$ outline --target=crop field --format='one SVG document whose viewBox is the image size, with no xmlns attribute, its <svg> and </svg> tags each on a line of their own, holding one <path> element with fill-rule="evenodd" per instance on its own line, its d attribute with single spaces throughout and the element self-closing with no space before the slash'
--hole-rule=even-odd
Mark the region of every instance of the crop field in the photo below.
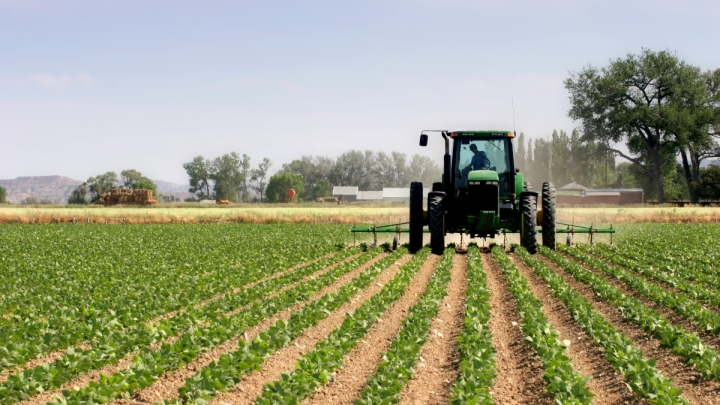
<svg viewBox="0 0 720 405">
<path fill-rule="evenodd" d="M 542 247 L 535 256 L 516 246 L 449 248 L 439 257 L 426 248 L 412 255 L 403 246 L 394 251 L 354 243 L 346 225 L 300 224 L 187 224 L 113 225 L 80 223 L 72 224 L 3 224 L 0 232 L 0 405 L 81 404 L 397 404 L 720 404 L 720 224 L 624 224 L 613 244 L 559 246 L 555 252 Z"/>
</svg>

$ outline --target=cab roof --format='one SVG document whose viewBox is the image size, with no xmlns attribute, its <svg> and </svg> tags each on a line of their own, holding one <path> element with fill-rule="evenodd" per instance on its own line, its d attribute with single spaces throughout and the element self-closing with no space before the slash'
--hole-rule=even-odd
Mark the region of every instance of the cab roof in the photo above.
<svg viewBox="0 0 720 405">
<path fill-rule="evenodd" d="M 468 136 L 477 137 L 509 137 L 511 138 L 515 136 L 512 131 L 492 130 L 456 130 L 451 132 L 451 137 L 457 137 L 459 136 L 464 137 Z"/>
</svg>

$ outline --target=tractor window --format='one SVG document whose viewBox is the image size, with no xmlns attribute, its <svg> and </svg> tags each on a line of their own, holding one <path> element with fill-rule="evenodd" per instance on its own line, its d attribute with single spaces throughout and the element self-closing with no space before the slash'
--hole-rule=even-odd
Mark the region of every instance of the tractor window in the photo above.
<svg viewBox="0 0 720 405">
<path fill-rule="evenodd" d="M 461 188 L 467 187 L 467 176 L 471 170 L 492 170 L 497 172 L 501 183 L 506 183 L 510 176 L 511 168 L 510 162 L 511 156 L 508 151 L 511 147 L 510 139 L 505 138 L 499 139 L 477 139 L 467 138 L 456 140 L 457 147 L 455 163 L 456 181 L 456 187 Z M 501 195 L 509 194 L 512 191 L 503 192 L 511 189 L 505 184 L 501 184 Z"/>
</svg>

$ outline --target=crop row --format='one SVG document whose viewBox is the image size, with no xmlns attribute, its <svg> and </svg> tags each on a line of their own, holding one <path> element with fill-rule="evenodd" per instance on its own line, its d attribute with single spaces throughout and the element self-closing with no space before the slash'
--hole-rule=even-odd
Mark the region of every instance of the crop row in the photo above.
<svg viewBox="0 0 720 405">
<path fill-rule="evenodd" d="M 123 331 L 117 331 L 94 341 L 89 349 L 85 350 L 80 349 L 68 350 L 63 357 L 50 364 L 41 365 L 10 376 L 7 381 L 0 386 L 0 402 L 6 397 L 17 398 L 37 391 L 57 388 L 75 376 L 117 361 L 124 356 L 140 348 L 146 348 L 153 344 L 186 332 L 192 328 L 212 322 L 220 322 L 224 314 L 243 307 L 276 291 L 292 284 L 324 268 L 359 252 L 359 249 L 348 249 L 333 256 L 302 267 L 284 275 L 261 282 L 250 288 L 242 290 L 234 294 L 227 294 L 203 306 L 194 307 L 151 325 L 140 324 Z M 35 391 L 27 390 L 28 381 Z"/>
<path fill-rule="evenodd" d="M 342 275 L 349 272 L 377 255 L 379 251 L 375 250 L 350 260 L 317 277 L 304 282 L 271 298 L 261 301 L 256 301 L 245 309 L 229 317 L 222 317 L 205 326 L 191 329 L 171 344 L 164 343 L 159 350 L 144 349 L 133 361 L 131 366 L 110 376 L 101 376 L 100 382 L 91 382 L 88 386 L 76 391 L 64 391 L 64 398 L 58 400 L 58 403 L 78 404 L 88 402 L 107 402 L 124 394 L 126 395 L 150 385 L 164 373 L 175 370 L 192 361 L 200 354 L 242 334 L 247 329 L 283 310 L 307 300 L 316 292 L 332 283 Z"/>
<path fill-rule="evenodd" d="M 635 298 L 627 296 L 600 276 L 584 268 L 580 265 L 555 252 L 548 249 L 541 249 L 541 253 L 546 256 L 569 273 L 578 280 L 589 285 L 598 297 L 609 302 L 618 309 L 625 319 L 640 326 L 644 331 L 658 339 L 662 346 L 669 347 L 687 362 L 693 365 L 705 376 L 712 379 L 718 379 L 720 375 L 720 359 L 716 351 L 701 341 L 696 334 L 692 334 L 679 327 L 674 325 L 656 311 L 649 308 Z M 566 251 L 571 249 L 560 245 L 559 250 Z"/>
<path fill-rule="evenodd" d="M 720 314 L 704 307 L 699 303 L 680 293 L 669 291 L 630 272 L 617 266 L 610 265 L 604 261 L 595 258 L 576 249 L 566 248 L 564 251 L 577 260 L 603 272 L 604 273 L 621 281 L 645 297 L 660 305 L 670 308 L 678 314 L 692 321 L 702 329 L 716 333 L 720 333 Z"/>
<path fill-rule="evenodd" d="M 489 389 L 494 383 L 494 373 L 496 354 L 492 346 L 492 337 L 488 323 L 490 318 L 491 308 L 489 302 L 490 293 L 487 284 L 487 277 L 482 265 L 479 248 L 471 246 L 468 251 L 468 284 L 466 296 L 463 326 L 458 339 L 458 348 L 460 355 L 459 374 L 454 384 L 451 405 L 476 404 L 483 404 L 488 405 L 492 403 Z"/>
<path fill-rule="evenodd" d="M 143 239 L 159 236 L 152 230 L 124 227 L 82 233 L 84 239 L 76 238 L 71 229 L 61 227 L 20 228 L 1 235 L 4 251 L 0 258 L 4 272 L 0 328 L 0 369 L 20 365 L 35 357 L 134 326 L 159 315 L 191 305 L 233 288 L 252 282 L 295 264 L 300 260 L 317 257 L 331 250 L 332 244 L 317 243 L 314 247 L 291 242 L 280 245 L 280 254 L 272 255 L 260 249 L 259 241 L 246 238 L 229 245 L 252 253 L 230 257 L 226 247 L 210 249 L 206 252 L 187 257 L 198 248 L 187 246 L 199 240 L 191 228 L 173 228 L 164 238 L 175 236 L 180 242 L 161 239 L 162 243 L 149 244 Z M 15 237 L 29 245 L 20 245 L 8 237 Z M 103 245 L 87 238 L 102 237 Z M 114 236 L 113 245 L 107 246 L 108 236 Z M 150 263 L 145 255 L 160 259 Z M 302 254 L 298 255 L 291 249 L 299 247 Z M 263 232 L 279 237 L 273 230 Z M 27 231 L 29 237 L 19 231 Z M 127 246 L 135 241 L 137 245 Z"/>
<path fill-rule="evenodd" d="M 516 248 L 515 251 L 528 265 L 548 286 L 553 296 L 560 300 L 572 314 L 578 324 L 604 351 L 605 356 L 612 366 L 622 374 L 629 388 L 638 395 L 656 404 L 682 404 L 686 402 L 680 397 L 680 391 L 658 370 L 654 366 L 654 361 L 644 358 L 641 350 L 633 344 L 631 340 L 619 332 L 596 311 L 591 304 L 568 284 L 557 274 L 531 255 L 524 248 Z M 554 254 L 541 249 L 544 254 L 552 256 Z"/>
<path fill-rule="evenodd" d="M 610 247 L 606 245 L 599 245 L 596 247 L 590 248 L 589 251 L 612 262 L 626 267 L 649 278 L 672 286 L 678 290 L 713 306 L 720 307 L 720 291 L 704 284 L 711 278 L 715 279 L 717 278 L 695 271 L 689 270 L 682 266 L 675 266 L 671 269 L 662 269 L 645 263 L 641 263 L 639 258 L 636 256 L 632 259 L 619 254 Z M 701 283 L 697 285 L 693 280 Z"/>
<path fill-rule="evenodd" d="M 388 351 L 383 354 L 375 374 L 369 378 L 365 388 L 355 402 L 356 405 L 368 405 L 386 403 L 400 403 L 400 393 L 411 377 L 420 352 L 429 335 L 429 329 L 433 318 L 437 315 L 439 305 L 447 294 L 447 286 L 450 280 L 453 263 L 454 249 L 447 249 L 437 266 L 435 272 L 430 280 L 426 291 L 421 295 L 416 304 L 411 307 L 407 316 L 398 332 L 395 336 Z M 262 405 L 272 405 L 268 401 Z"/>
<path fill-rule="evenodd" d="M 497 246 L 492 249 L 493 256 L 499 264 L 502 272 L 507 279 L 508 288 L 515 298 L 521 319 L 520 325 L 521 329 L 526 336 L 526 340 L 536 351 L 544 367 L 544 378 L 547 384 L 546 389 L 555 399 L 557 403 L 566 404 L 589 404 L 593 396 L 586 384 L 588 380 L 574 369 L 570 360 L 566 353 L 566 348 L 559 339 L 559 335 L 542 311 L 542 304 L 534 295 L 525 279 L 507 256 L 503 248 Z"/>
</svg>

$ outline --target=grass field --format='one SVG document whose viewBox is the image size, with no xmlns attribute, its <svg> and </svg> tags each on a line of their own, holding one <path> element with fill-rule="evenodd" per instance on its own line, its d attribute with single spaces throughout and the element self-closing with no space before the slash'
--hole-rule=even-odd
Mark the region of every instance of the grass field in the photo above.
<svg viewBox="0 0 720 405">
<path fill-rule="evenodd" d="M 115 224 L 120 223 L 175 223 L 179 222 L 192 223 L 233 222 L 246 223 L 316 223 L 375 224 L 400 222 L 408 220 L 408 206 L 384 205 L 369 205 L 365 206 L 347 205 L 342 206 L 305 204 L 297 205 L 271 204 L 219 207 L 182 204 L 178 205 L 168 204 L 155 207 L 116 207 L 86 206 L 76 207 L 60 206 L 46 207 L 0 206 L 0 223 L 51 223 L 86 222 Z M 684 223 L 720 222 L 720 207 L 614 207 L 558 208 L 557 219 L 562 222 L 585 224 L 603 224 L 655 222 Z"/>
</svg>

